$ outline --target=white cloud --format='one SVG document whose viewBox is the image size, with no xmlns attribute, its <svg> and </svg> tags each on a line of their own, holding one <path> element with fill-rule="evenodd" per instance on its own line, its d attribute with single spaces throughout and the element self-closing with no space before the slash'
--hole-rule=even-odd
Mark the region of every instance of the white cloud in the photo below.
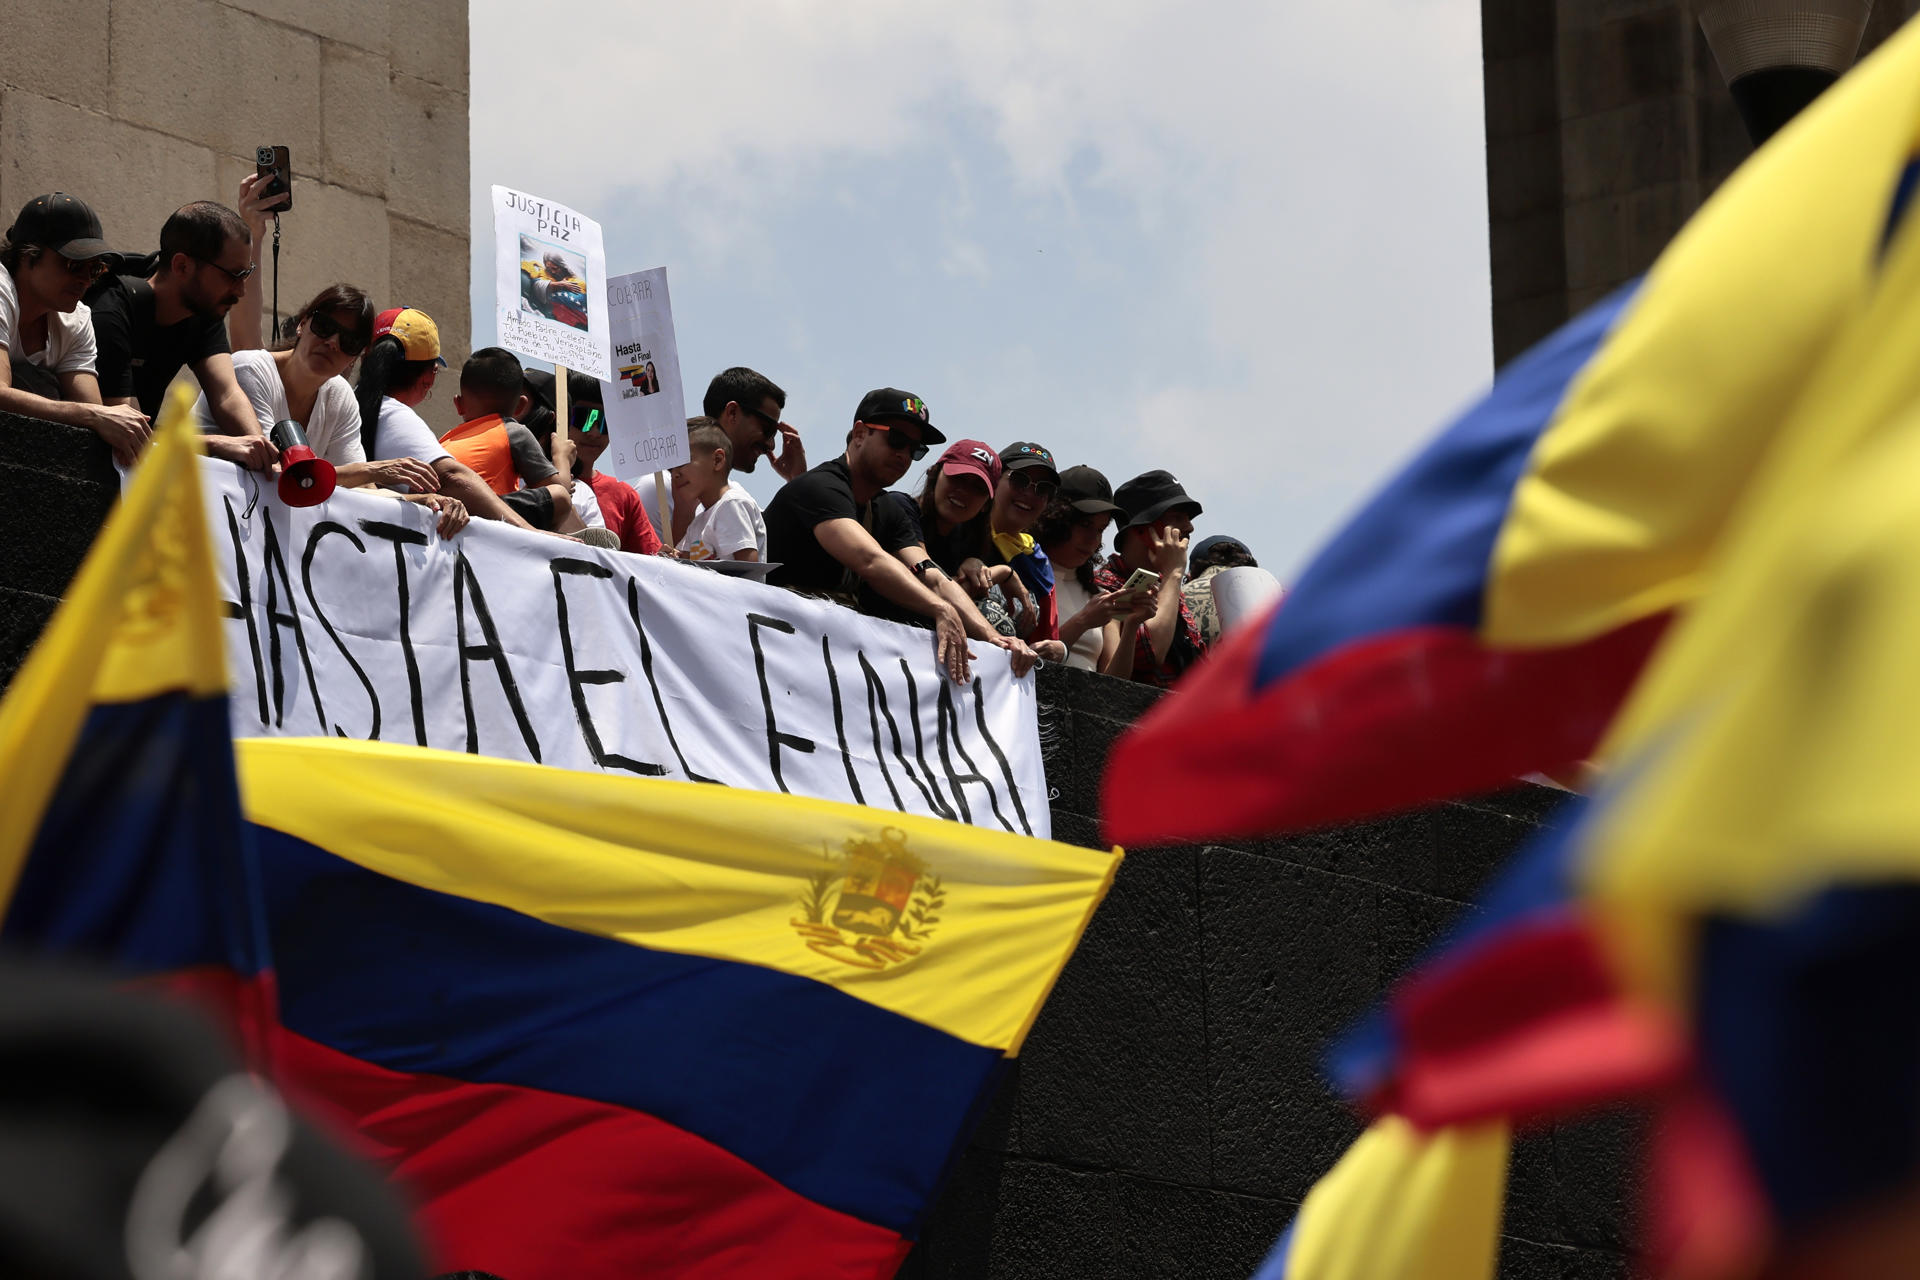
<svg viewBox="0 0 1920 1280">
<path fill-rule="evenodd" d="M 1155 261 L 1116 261 L 1086 244 L 1048 245 L 1086 279 L 1138 276 L 1141 306 L 1162 311 L 1169 330 L 1204 342 L 1204 368 L 1165 368 L 1154 383 L 1105 369 L 1092 351 L 1083 369 L 1013 368 L 1041 396 L 1058 377 L 1125 390 L 1124 425 L 1107 434 L 1102 465 L 1115 477 L 1166 464 L 1225 499 L 1207 505 L 1283 562 L 1294 557 L 1488 374 L 1489 363 L 1478 3 L 1473 0 L 1353 0 L 1340 4 L 1142 0 L 982 0 L 963 6 L 855 0 L 720 0 L 639 8 L 606 0 L 557 0 L 531 22 L 524 7 L 483 0 L 472 6 L 476 210 L 489 183 L 522 186 L 589 209 L 634 202 L 669 211 L 705 269 L 763 274 L 776 267 L 766 237 L 790 201 L 873 163 L 938 153 L 967 124 L 998 144 L 1006 175 L 993 180 L 951 157 L 951 198 L 937 209 L 902 212 L 931 220 L 929 264 L 960 287 L 1007 276 L 975 224 L 1009 202 L 1028 201 L 1070 226 L 1087 200 L 1121 201 L 1145 242 L 1164 247 Z M 544 92 L 524 70 L 545 29 L 568 32 L 564 69 Z M 816 359 L 835 359 L 834 342 L 816 331 L 805 339 Z M 1022 346 L 1017 306 L 998 335 L 1006 348 Z M 843 187 L 850 209 L 867 197 Z"/>
</svg>

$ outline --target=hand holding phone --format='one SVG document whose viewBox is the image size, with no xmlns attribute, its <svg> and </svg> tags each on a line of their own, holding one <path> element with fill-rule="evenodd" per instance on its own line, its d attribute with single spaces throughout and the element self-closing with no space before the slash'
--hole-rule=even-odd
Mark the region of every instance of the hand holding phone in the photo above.
<svg viewBox="0 0 1920 1280">
<path fill-rule="evenodd" d="M 262 146 L 256 148 L 256 175 L 269 180 L 260 189 L 260 199 L 263 210 L 269 212 L 285 212 L 293 207 L 291 184 L 292 175 L 289 149 L 285 146 Z"/>
<path fill-rule="evenodd" d="M 1134 596 L 1153 594 L 1157 589 L 1161 580 L 1161 574 L 1142 568 L 1133 571 L 1124 584 L 1122 590 L 1126 594 Z"/>
</svg>

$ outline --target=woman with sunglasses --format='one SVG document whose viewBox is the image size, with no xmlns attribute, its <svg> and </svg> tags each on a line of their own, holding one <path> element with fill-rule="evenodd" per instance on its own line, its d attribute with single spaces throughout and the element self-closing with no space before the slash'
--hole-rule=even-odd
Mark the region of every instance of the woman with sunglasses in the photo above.
<svg viewBox="0 0 1920 1280">
<path fill-rule="evenodd" d="M 96 342 L 90 312 L 82 298 L 91 284 L 107 271 L 114 257 L 103 239 L 99 219 L 84 202 L 60 192 L 30 200 L 0 241 L 0 334 L 10 358 L 0 369 L 0 409 L 90 429 L 102 438 L 122 465 L 131 466 L 150 434 L 147 416 L 133 407 L 104 405 L 96 373 Z"/>
<path fill-rule="evenodd" d="M 1051 452 L 1035 442 L 1016 442 L 999 453 L 1005 481 L 997 488 L 991 510 L 991 543 L 984 558 L 962 566 L 961 580 L 970 593 L 984 596 L 983 612 L 1000 624 L 999 612 L 1015 634 L 1034 645 L 1044 658 L 1064 659 L 1064 646 L 1060 646 L 1052 567 L 1030 533 L 1058 488 L 1059 477 Z M 1001 584 L 998 595 L 986 595 L 991 585 L 989 568 L 1002 564 L 1011 566 L 1015 573 Z"/>
<path fill-rule="evenodd" d="M 292 335 L 272 350 L 243 350 L 232 355 L 236 379 L 247 397 L 263 430 L 270 434 L 275 423 L 287 419 L 301 423 L 313 452 L 335 465 L 339 487 L 391 487 L 441 513 L 441 536 L 449 536 L 467 522 L 467 509 L 459 500 L 439 494 L 439 480 L 430 465 L 410 457 L 368 462 L 365 457 L 359 408 L 344 374 L 372 340 L 375 319 L 370 298 L 359 288 L 342 282 L 323 289 L 293 318 Z M 204 430 L 214 428 L 204 394 L 195 407 Z"/>
</svg>

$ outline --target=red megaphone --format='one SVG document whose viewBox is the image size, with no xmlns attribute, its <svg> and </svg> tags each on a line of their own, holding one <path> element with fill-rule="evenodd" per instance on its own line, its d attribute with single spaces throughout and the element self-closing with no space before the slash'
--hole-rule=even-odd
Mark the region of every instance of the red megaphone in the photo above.
<svg viewBox="0 0 1920 1280">
<path fill-rule="evenodd" d="M 275 423 L 269 438 L 279 451 L 282 471 L 278 484 L 278 496 L 289 507 L 302 507 L 316 505 L 326 500 L 336 488 L 336 470 L 332 463 L 314 454 L 301 423 L 291 419 L 284 419 Z"/>
</svg>

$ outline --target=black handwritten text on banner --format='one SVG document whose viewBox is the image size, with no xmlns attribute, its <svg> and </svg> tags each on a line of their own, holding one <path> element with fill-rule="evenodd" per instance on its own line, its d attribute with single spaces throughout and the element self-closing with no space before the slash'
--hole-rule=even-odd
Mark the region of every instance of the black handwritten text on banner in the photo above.
<svg viewBox="0 0 1920 1280">
<path fill-rule="evenodd" d="M 221 563 L 235 735 L 340 736 L 419 744 L 576 768 L 618 771 L 851 801 L 1046 836 L 1050 827 L 1032 676 L 1015 681 L 1000 650 L 976 643 L 973 682 L 956 687 L 936 669 L 931 635 L 767 586 L 662 559 L 609 552 L 476 519 L 451 542 L 434 535 L 428 510 L 386 496 L 342 490 L 320 506 L 293 511 L 231 464 L 204 461 L 212 532 Z"/>
</svg>

